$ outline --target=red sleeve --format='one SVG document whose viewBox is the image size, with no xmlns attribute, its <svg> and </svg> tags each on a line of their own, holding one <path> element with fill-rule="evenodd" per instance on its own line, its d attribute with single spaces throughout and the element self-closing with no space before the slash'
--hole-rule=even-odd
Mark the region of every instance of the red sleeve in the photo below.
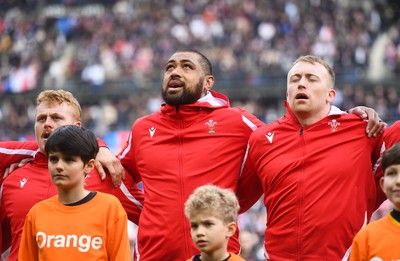
<svg viewBox="0 0 400 261">
<path fill-rule="evenodd" d="M 138 186 L 135 182 L 133 178 L 125 168 L 125 179 L 122 180 L 121 186 L 116 188 L 113 184 L 110 175 L 107 173 L 105 180 L 100 183 L 100 187 L 96 188 L 93 188 L 105 193 L 111 194 L 118 198 L 125 210 L 127 214 L 129 220 L 138 225 L 139 219 L 143 204 L 144 198 L 143 192 Z M 95 175 L 98 175 L 97 170 Z"/>
<path fill-rule="evenodd" d="M 99 148 L 102 147 L 107 147 L 108 148 L 107 144 L 105 143 L 107 142 L 105 142 L 99 138 L 97 138 Z"/>
<path fill-rule="evenodd" d="M 239 178 L 238 183 L 237 196 L 239 201 L 240 207 L 240 213 L 247 211 L 250 207 L 256 203 L 261 196 L 263 192 L 261 183 L 258 176 L 254 170 L 251 164 L 247 160 L 247 155 L 248 151 L 246 150 L 244 157 L 244 165 Z M 259 127 L 263 126 L 265 124 L 256 117 L 247 111 L 239 108 L 241 111 L 243 118 L 243 120 L 246 124 L 251 130 L 248 134 L 247 139 L 250 137 L 251 133 Z"/>
<path fill-rule="evenodd" d="M 5 141 L 0 143 L 0 159 L 1 157 L 0 165 L 0 184 L 2 183 L 3 177 L 5 171 L 11 164 L 19 162 L 23 159 L 28 158 L 34 156 L 38 149 L 38 145 L 36 141 L 28 141 L 24 142 L 16 141 Z"/>
<path fill-rule="evenodd" d="M 385 144 L 386 150 L 393 146 L 395 144 L 399 142 L 400 142 L 400 120 L 398 120 L 389 127 L 384 131 L 383 137 Z"/>
<path fill-rule="evenodd" d="M 257 128 L 265 125 L 265 123 L 258 119 L 258 118 L 247 111 L 241 108 L 239 108 L 242 114 L 245 118 L 244 120 L 247 121 L 247 120 L 253 124 Z M 253 131 L 256 129 L 251 130 Z"/>
<path fill-rule="evenodd" d="M 133 178 L 135 182 L 136 183 L 137 183 L 141 182 L 141 178 L 138 172 L 137 165 L 136 167 L 136 162 L 134 150 L 134 141 L 132 141 L 132 139 L 134 131 L 134 125 L 133 125 L 127 141 L 125 145 L 117 157 L 120 159 L 122 165 Z"/>
<path fill-rule="evenodd" d="M 142 190 L 135 182 L 132 176 L 125 169 L 125 179 L 122 180 L 122 183 L 118 190 L 123 193 L 118 193 L 117 197 L 118 197 L 128 216 L 128 219 L 137 225 L 138 225 L 139 219 L 143 204 L 144 200 L 144 195 Z"/>
<path fill-rule="evenodd" d="M 237 196 L 239 201 L 240 209 L 239 214 L 245 212 L 255 204 L 262 195 L 263 191 L 262 187 L 261 182 L 258 176 L 253 170 L 253 169 L 248 161 L 246 162 L 238 182 Z"/>
<path fill-rule="evenodd" d="M 2 253 L 8 249 L 11 245 L 11 229 L 9 219 L 5 217 L 4 205 L 2 201 L 1 200 L 0 220 L 1 218 L 0 233 L 1 237 L 0 238 L 1 254 Z"/>
</svg>

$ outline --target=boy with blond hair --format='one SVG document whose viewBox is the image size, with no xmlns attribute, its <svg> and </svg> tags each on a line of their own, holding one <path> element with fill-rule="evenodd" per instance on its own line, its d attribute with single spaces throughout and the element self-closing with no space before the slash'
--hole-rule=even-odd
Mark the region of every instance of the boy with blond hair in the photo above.
<svg viewBox="0 0 400 261">
<path fill-rule="evenodd" d="M 201 252 L 187 261 L 201 261 L 243 261 L 244 259 L 234 254 L 227 251 L 228 242 L 230 237 L 235 233 L 237 226 L 237 219 L 239 207 L 238 201 L 234 193 L 229 189 L 223 189 L 213 185 L 205 185 L 196 189 L 189 197 L 185 204 L 185 214 L 190 223 L 192 239 L 196 246 Z"/>
</svg>

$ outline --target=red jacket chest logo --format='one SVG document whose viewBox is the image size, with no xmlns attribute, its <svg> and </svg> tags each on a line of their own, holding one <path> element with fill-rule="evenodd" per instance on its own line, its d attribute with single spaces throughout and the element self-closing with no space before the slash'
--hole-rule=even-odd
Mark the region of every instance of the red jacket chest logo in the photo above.
<svg viewBox="0 0 400 261">
<path fill-rule="evenodd" d="M 214 134 L 216 133 L 215 131 L 215 127 L 217 124 L 217 122 L 212 120 L 212 119 L 209 120 L 204 124 L 207 125 L 209 129 L 208 133 L 210 134 Z"/>
</svg>

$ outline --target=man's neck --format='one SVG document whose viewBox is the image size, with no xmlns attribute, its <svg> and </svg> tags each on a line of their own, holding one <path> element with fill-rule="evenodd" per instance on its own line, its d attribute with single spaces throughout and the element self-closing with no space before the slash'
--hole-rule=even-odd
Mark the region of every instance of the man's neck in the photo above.
<svg viewBox="0 0 400 261">
<path fill-rule="evenodd" d="M 316 112 L 318 113 L 312 112 L 294 112 L 294 114 L 302 127 L 305 128 L 310 126 L 320 121 L 329 115 L 330 109 L 330 107 L 322 111 Z"/>
</svg>

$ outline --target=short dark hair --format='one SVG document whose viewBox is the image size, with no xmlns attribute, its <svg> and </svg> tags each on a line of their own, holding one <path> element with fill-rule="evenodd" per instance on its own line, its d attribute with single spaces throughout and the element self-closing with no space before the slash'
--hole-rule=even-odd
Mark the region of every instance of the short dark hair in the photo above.
<svg viewBox="0 0 400 261">
<path fill-rule="evenodd" d="M 199 51 L 192 49 L 187 49 L 185 50 L 181 50 L 174 52 L 177 53 L 184 53 L 182 52 L 194 53 L 198 55 L 200 57 L 199 61 L 202 67 L 203 71 L 205 75 L 212 75 L 212 65 L 208 58 L 205 55 Z"/>
<path fill-rule="evenodd" d="M 57 128 L 49 137 L 46 142 L 45 146 L 45 150 L 47 157 L 50 152 L 60 152 L 66 155 L 73 156 L 79 156 L 85 164 L 90 160 L 95 158 L 99 150 L 98 143 L 96 137 L 92 131 L 88 129 L 74 125 L 66 125 Z"/>
<path fill-rule="evenodd" d="M 391 147 L 384 153 L 381 163 L 381 167 L 383 172 L 385 172 L 386 168 L 387 168 L 392 165 L 396 165 L 400 164 L 400 142 L 398 143 L 397 143 Z"/>
</svg>

